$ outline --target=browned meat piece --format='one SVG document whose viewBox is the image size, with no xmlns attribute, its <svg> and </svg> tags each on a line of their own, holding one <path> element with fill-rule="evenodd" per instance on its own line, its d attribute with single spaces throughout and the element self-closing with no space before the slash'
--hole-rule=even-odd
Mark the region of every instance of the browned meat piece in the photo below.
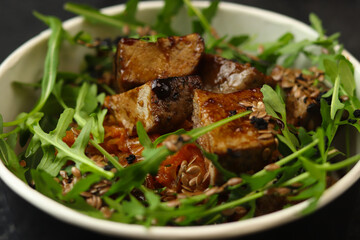
<svg viewBox="0 0 360 240">
<path fill-rule="evenodd" d="M 190 75 L 194 73 L 202 54 L 204 50 L 204 42 L 199 34 L 192 34 L 180 37 L 177 36 L 165 38 L 159 38 L 157 42 L 154 43 L 136 39 L 130 39 L 124 38 L 119 42 L 115 62 L 115 84 L 120 92 L 139 86 L 149 81 L 157 79 L 163 79 L 171 77 L 178 77 Z"/>
<path fill-rule="evenodd" d="M 221 127 L 215 129 L 200 138 L 198 143 L 206 150 L 219 156 L 219 161 L 225 168 L 238 173 L 250 172 L 259 170 L 277 158 L 277 143 L 272 132 L 273 124 L 269 122 L 270 118 L 265 111 L 265 107 L 262 101 L 263 96 L 259 89 L 245 90 L 238 92 L 226 94 L 220 94 L 196 89 L 194 93 L 194 106 L 193 119 L 195 127 L 206 126 L 237 113 L 243 112 L 250 108 L 254 111 L 249 115 L 231 122 Z"/>
<path fill-rule="evenodd" d="M 264 84 L 275 86 L 276 82 L 270 77 L 263 74 L 249 64 L 240 64 L 230 60 L 223 58 L 219 56 L 208 54 L 204 54 L 200 61 L 199 68 L 199 73 L 202 79 L 205 90 L 218 93 L 230 93 L 239 91 L 247 89 L 259 88 Z"/>
<path fill-rule="evenodd" d="M 301 69 L 286 69 L 280 66 L 276 66 L 272 71 L 271 75 L 280 85 L 285 91 L 287 96 L 286 99 L 287 122 L 295 126 L 302 126 L 311 131 L 321 124 L 321 118 L 319 101 L 319 97 L 322 91 L 328 90 L 323 81 L 324 79 L 324 73 L 316 68 L 311 68 L 310 70 L 311 74 L 303 74 Z M 314 84 L 316 80 L 317 84 Z"/>
<path fill-rule="evenodd" d="M 158 80 L 154 80 L 136 88 L 120 94 L 106 97 L 104 107 L 108 108 L 120 125 L 124 126 L 130 136 L 136 135 L 136 125 L 137 121 L 141 121 L 144 127 L 147 132 L 155 132 L 161 134 L 175 129 L 186 120 L 192 111 L 192 107 L 193 89 L 201 88 L 201 79 L 197 76 L 188 76 L 184 77 L 172 78 Z"/>
</svg>

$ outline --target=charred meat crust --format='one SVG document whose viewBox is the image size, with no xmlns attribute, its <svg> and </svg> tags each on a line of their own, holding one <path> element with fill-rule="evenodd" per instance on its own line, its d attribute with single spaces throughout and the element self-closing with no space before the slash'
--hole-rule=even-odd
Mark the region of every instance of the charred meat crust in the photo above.
<svg viewBox="0 0 360 240">
<path fill-rule="evenodd" d="M 201 59 L 198 70 L 203 82 L 204 90 L 219 93 L 230 93 L 248 89 L 258 88 L 263 86 L 265 84 L 271 85 L 273 88 L 277 83 L 270 77 L 265 75 L 249 64 L 240 64 L 236 62 L 221 57 L 216 55 L 208 54 L 204 54 Z"/>
<path fill-rule="evenodd" d="M 266 129 L 259 130 L 252 124 L 249 116 L 244 117 L 233 121 L 221 127 L 215 129 L 199 138 L 198 143 L 206 150 L 219 156 L 219 161 L 222 166 L 234 172 L 239 173 L 250 172 L 259 170 L 277 158 L 277 143 L 271 130 L 274 126 L 270 123 Z M 250 102 L 254 107 L 250 107 L 254 109 L 262 99 L 262 94 L 259 89 L 245 90 L 239 92 L 227 94 L 222 94 L 214 93 L 197 89 L 194 93 L 194 106 L 193 119 L 195 127 L 205 126 L 218 121 L 227 117 L 234 111 L 238 113 L 246 111 L 249 107 Z"/>
<path fill-rule="evenodd" d="M 116 119 L 119 125 L 123 126 L 127 131 L 129 136 L 136 136 L 136 125 L 137 121 L 141 121 L 146 131 L 150 133 L 157 133 L 162 134 L 178 128 L 191 114 L 193 109 L 192 106 L 193 90 L 201 87 L 201 81 L 199 77 L 195 75 L 193 76 L 179 77 L 164 79 L 159 79 L 151 81 L 141 86 L 123 93 L 106 97 L 104 105 Z"/>
<path fill-rule="evenodd" d="M 157 79 L 162 79 L 172 77 L 180 77 L 194 74 L 204 49 L 204 42 L 199 34 L 192 34 L 184 36 L 174 36 L 166 38 L 159 38 L 157 42 L 148 42 L 136 39 L 123 38 L 119 43 L 115 57 L 115 84 L 118 91 L 121 92 L 128 90 L 141 85 L 149 81 Z"/>
<path fill-rule="evenodd" d="M 316 68 L 309 69 L 310 74 L 305 74 L 299 69 L 287 69 L 280 66 L 277 66 L 272 70 L 271 75 L 278 83 L 285 92 L 286 94 L 286 100 L 287 122 L 297 127 L 301 126 L 309 130 L 313 130 L 321 124 L 320 104 L 320 100 L 322 92 L 328 90 L 328 89 L 324 83 L 324 73 Z M 317 84 L 314 84 L 316 80 Z"/>
</svg>

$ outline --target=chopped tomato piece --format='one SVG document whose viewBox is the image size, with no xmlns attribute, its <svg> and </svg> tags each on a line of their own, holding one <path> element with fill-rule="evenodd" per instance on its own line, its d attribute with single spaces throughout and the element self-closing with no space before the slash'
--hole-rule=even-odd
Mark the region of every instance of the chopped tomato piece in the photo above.
<svg viewBox="0 0 360 240">
<path fill-rule="evenodd" d="M 160 166 L 156 178 L 157 181 L 164 186 L 177 191 L 178 192 L 184 189 L 191 192 L 203 190 L 209 185 L 209 179 L 203 176 L 210 175 L 206 173 L 209 171 L 208 166 L 199 148 L 194 144 L 188 144 L 180 149 L 180 151 L 173 155 L 168 157 Z"/>
</svg>

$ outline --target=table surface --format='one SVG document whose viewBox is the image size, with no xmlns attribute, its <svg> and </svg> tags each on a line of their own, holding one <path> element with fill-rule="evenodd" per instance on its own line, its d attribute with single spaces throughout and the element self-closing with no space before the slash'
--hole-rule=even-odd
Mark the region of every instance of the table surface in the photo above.
<svg viewBox="0 0 360 240">
<path fill-rule="evenodd" d="M 274 229 L 248 236 L 241 239 L 345 239 L 360 239 L 360 180 L 337 199 L 315 213 L 296 221 Z M 97 234 L 59 221 L 32 206 L 14 193 L 0 180 L 0 240 L 65 239 L 76 239 L 80 237 L 92 239 L 115 239 L 109 237 L 101 236 Z M 341 1 L 335 0 L 321 1 L 305 0 L 299 1 L 277 0 L 272 1 L 266 0 L 246 0 L 235 2 L 266 9 L 281 13 L 307 23 L 310 12 L 315 12 L 323 21 L 324 26 L 329 35 L 336 32 L 341 32 L 341 41 L 345 46 L 356 58 L 360 59 L 360 35 L 357 24 L 359 24 L 360 0 L 345 0 Z M 44 25 L 32 16 L 32 9 L 43 13 L 57 16 L 63 20 L 70 18 L 72 14 L 61 10 L 65 0 L 50 1 L 30 0 L 23 1 L 17 0 L 1 0 L 0 5 L 0 28 L 2 32 L 0 40 L 0 63 L 20 45 L 41 31 L 45 29 Z M 98 8 L 122 3 L 125 1 L 117 0 L 98 1 L 94 0 L 83 0 L 75 2 L 86 3 Z"/>
</svg>

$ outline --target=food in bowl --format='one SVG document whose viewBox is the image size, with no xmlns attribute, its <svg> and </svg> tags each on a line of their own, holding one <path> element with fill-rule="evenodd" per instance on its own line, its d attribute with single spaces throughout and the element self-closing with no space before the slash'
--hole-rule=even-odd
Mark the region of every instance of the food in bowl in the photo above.
<svg viewBox="0 0 360 240">
<path fill-rule="evenodd" d="M 96 55 L 86 56 L 87 68 L 82 74 L 57 72 L 56 67 L 62 30 L 56 18 L 38 15 L 53 28 L 39 102 L 34 110 L 3 126 L 19 125 L 13 132 L 2 134 L 3 162 L 19 177 L 44 194 L 68 206 L 94 216 L 122 222 L 148 225 L 199 225 L 241 220 L 274 211 L 309 198 L 311 203 L 307 211 L 311 210 L 324 191 L 334 180 L 327 172 L 348 166 L 358 161 L 358 154 L 335 163 L 328 161 L 340 153 L 331 145 L 338 125 L 349 125 L 359 128 L 359 102 L 356 98 L 352 64 L 333 47 L 337 44 L 335 36 L 328 38 L 322 35 L 315 41 L 291 42 L 293 38 L 290 32 L 284 35 L 275 43 L 260 47 L 260 53 L 256 57 L 242 51 L 236 46 L 244 36 L 225 40 L 216 36 L 207 19 L 188 1 L 183 1 L 199 17 L 202 25 L 194 24 L 196 31 L 205 33 L 207 43 L 203 45 L 203 38 L 197 34 L 173 36 L 167 25 L 153 26 L 158 35 L 142 28 L 137 39 L 126 37 L 117 42 L 117 50 L 107 41 L 89 41 L 84 34 L 77 35 L 73 41 L 96 48 Z M 297 56 L 303 52 L 319 63 L 318 67 L 302 70 L 290 69 Z M 15 134 L 19 133 L 22 146 L 28 141 L 27 134 L 32 137 L 25 152 L 17 157 L 11 148 Z M 313 54 L 306 49 L 312 45 L 320 46 L 329 53 Z M 168 60 L 171 55 L 186 63 L 182 68 Z M 67 8 L 75 11 L 84 8 L 68 3 Z M 215 12 L 216 0 L 207 10 Z M 313 24 L 319 27 L 316 17 L 312 16 Z M 54 112 L 55 106 L 62 108 L 60 112 Z M 128 16 L 130 28 L 134 19 Z M 325 84 L 328 79 L 332 85 Z M 115 70 L 112 61 L 114 55 Z"/>
</svg>

